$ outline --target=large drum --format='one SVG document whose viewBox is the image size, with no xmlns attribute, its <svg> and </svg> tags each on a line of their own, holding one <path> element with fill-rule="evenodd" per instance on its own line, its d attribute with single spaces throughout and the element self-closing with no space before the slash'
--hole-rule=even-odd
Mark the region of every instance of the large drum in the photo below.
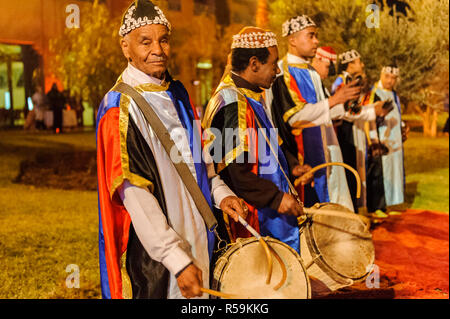
<svg viewBox="0 0 450 319">
<path fill-rule="evenodd" d="M 300 248 L 301 256 L 306 267 L 308 275 L 313 279 L 318 279 L 332 291 L 351 285 L 356 282 L 364 280 L 370 274 L 375 258 L 375 249 L 373 243 L 371 234 L 366 223 L 360 220 L 343 216 L 321 213 L 320 210 L 325 211 L 334 211 L 344 213 L 352 214 L 352 217 L 356 216 L 353 212 L 338 204 L 327 203 L 323 204 L 317 204 L 312 208 L 317 209 L 316 213 L 308 217 L 307 221 L 300 226 Z"/>
<path fill-rule="evenodd" d="M 268 266 L 264 249 L 257 239 L 253 237 L 244 239 L 240 238 L 220 257 L 216 263 L 212 288 L 221 292 L 238 296 L 235 298 L 264 299 L 307 299 L 311 298 L 311 292 L 310 283 L 303 263 L 297 252 L 289 246 L 280 241 L 269 237 L 265 238 L 267 244 L 275 250 L 285 265 L 285 280 L 283 285 L 278 290 L 273 289 L 283 279 L 283 269 L 278 261 L 274 258 L 272 277 L 270 284 L 266 285 L 266 278 Z"/>
<path fill-rule="evenodd" d="M 364 280 L 371 272 L 375 257 L 375 251 L 371 234 L 365 222 L 354 218 L 346 218 L 343 216 L 321 213 L 320 210 L 343 212 L 356 216 L 353 212 L 337 204 L 327 203 L 323 204 L 317 204 L 312 208 L 317 211 L 313 215 L 309 216 L 306 222 L 302 224 L 300 228 L 301 256 L 304 262 L 309 276 L 313 279 L 318 279 L 332 291 L 351 285 L 356 282 Z"/>
</svg>

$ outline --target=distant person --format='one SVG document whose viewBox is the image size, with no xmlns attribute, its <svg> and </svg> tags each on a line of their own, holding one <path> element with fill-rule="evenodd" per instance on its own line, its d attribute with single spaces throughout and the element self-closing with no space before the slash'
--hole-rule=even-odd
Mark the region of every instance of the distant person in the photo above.
<svg viewBox="0 0 450 319">
<path fill-rule="evenodd" d="M 82 127 L 84 126 L 83 117 L 84 108 L 81 97 L 76 97 L 75 99 L 74 97 L 75 104 L 75 108 L 77 120 L 77 125 L 78 127 Z"/>
<path fill-rule="evenodd" d="M 41 86 L 37 86 L 36 88 L 36 92 L 33 94 L 32 99 L 33 104 L 35 112 L 35 125 L 36 129 L 40 130 L 45 129 L 44 119 L 44 115 L 46 104 L 46 97 Z"/>
<path fill-rule="evenodd" d="M 65 102 L 66 100 L 64 96 L 58 89 L 56 84 L 55 82 L 52 86 L 51 90 L 47 93 L 47 97 L 50 107 L 53 112 L 54 116 L 53 121 L 53 130 L 57 133 L 62 133 L 63 108 L 65 107 Z"/>
<path fill-rule="evenodd" d="M 369 173 L 367 177 L 368 183 L 367 188 L 369 212 L 376 212 L 377 210 L 386 211 L 392 206 L 396 206 L 404 203 L 405 197 L 405 184 L 403 143 L 406 141 L 409 128 L 402 120 L 401 113 L 401 105 L 399 97 L 394 88 L 398 81 L 400 76 L 400 69 L 394 64 L 383 66 L 379 81 L 374 84 L 370 94 L 370 103 L 374 103 L 378 101 L 386 101 L 394 107 L 385 118 L 379 118 L 374 122 L 370 123 L 370 135 L 371 143 L 382 143 L 386 148 L 381 155 L 381 161 L 378 168 L 373 171 L 382 172 L 382 183 L 376 182 L 381 176 L 375 176 Z"/>
</svg>

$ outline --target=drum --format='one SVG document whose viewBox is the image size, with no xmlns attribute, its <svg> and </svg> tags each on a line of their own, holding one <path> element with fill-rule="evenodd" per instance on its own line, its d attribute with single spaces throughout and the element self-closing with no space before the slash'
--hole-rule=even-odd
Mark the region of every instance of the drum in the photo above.
<svg viewBox="0 0 450 319">
<path fill-rule="evenodd" d="M 270 284 L 266 284 L 266 278 L 268 266 L 264 249 L 256 238 L 254 237 L 244 239 L 240 238 L 217 260 L 213 275 L 212 288 L 221 292 L 239 296 L 236 298 L 263 299 L 307 299 L 311 298 L 311 292 L 310 283 L 303 262 L 297 252 L 289 246 L 278 240 L 268 237 L 264 238 L 267 244 L 274 249 L 285 265 L 285 273 L 278 260 L 274 258 L 272 276 Z M 282 282 L 282 278 L 286 278 L 283 284 L 279 289 L 274 289 L 278 282 Z"/>
<path fill-rule="evenodd" d="M 316 204 L 313 208 L 316 212 L 308 217 L 306 222 L 300 225 L 300 252 L 309 276 L 313 279 L 317 279 L 327 286 L 331 291 L 344 287 L 349 286 L 356 282 L 364 280 L 370 274 L 375 258 L 375 251 L 371 234 L 366 224 L 362 221 L 354 218 L 356 216 L 353 212 L 338 204 L 325 203 L 323 204 Z M 320 213 L 320 210 L 334 211 L 352 214 L 351 218 L 346 218 L 343 216 Z"/>
</svg>

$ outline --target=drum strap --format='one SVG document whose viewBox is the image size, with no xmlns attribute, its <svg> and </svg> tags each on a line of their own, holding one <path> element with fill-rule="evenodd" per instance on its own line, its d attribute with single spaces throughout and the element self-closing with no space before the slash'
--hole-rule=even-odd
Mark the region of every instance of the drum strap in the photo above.
<svg viewBox="0 0 450 319">
<path fill-rule="evenodd" d="M 302 204 L 299 197 L 298 193 L 295 188 L 292 184 L 289 178 L 283 168 L 279 160 L 278 156 L 278 152 L 275 152 L 272 145 L 267 136 L 262 128 L 262 126 L 257 116 L 255 114 L 255 119 L 258 126 L 258 127 L 262 129 L 260 130 L 263 135 L 273 154 L 288 184 L 290 190 L 293 196 L 298 200 L 300 204 Z"/>
<path fill-rule="evenodd" d="M 172 150 L 177 150 L 177 158 L 181 158 L 181 155 L 179 151 L 166 128 L 157 115 L 147 100 L 131 86 L 123 82 L 119 82 L 114 88 L 114 90 L 127 95 L 133 99 L 142 112 L 146 120 L 151 127 L 167 153 L 171 159 L 174 166 L 190 194 L 207 227 L 210 231 L 214 231 L 217 225 L 217 221 L 198 184 L 187 165 L 184 161 L 174 162 L 170 155 Z"/>
</svg>

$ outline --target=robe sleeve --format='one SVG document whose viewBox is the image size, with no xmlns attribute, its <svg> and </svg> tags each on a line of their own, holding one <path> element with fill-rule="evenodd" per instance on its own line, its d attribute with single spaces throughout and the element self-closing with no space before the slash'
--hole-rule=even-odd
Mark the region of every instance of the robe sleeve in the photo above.
<svg viewBox="0 0 450 319">
<path fill-rule="evenodd" d="M 332 108 L 330 112 L 330 113 L 332 120 L 339 120 L 343 119 L 350 122 L 359 121 L 357 120 L 364 121 L 373 121 L 377 118 L 376 117 L 374 106 L 373 104 L 363 106 L 360 113 L 356 114 L 352 114 L 344 109 L 344 105 L 343 104 L 339 104 Z"/>
<path fill-rule="evenodd" d="M 126 179 L 118 190 L 124 205 L 130 215 L 133 226 L 140 241 L 150 257 L 156 261 L 161 262 L 173 275 L 177 274 L 192 262 L 191 257 L 187 253 L 189 245 L 168 225 L 167 220 L 156 198 L 146 189 L 134 186 Z"/>
</svg>

